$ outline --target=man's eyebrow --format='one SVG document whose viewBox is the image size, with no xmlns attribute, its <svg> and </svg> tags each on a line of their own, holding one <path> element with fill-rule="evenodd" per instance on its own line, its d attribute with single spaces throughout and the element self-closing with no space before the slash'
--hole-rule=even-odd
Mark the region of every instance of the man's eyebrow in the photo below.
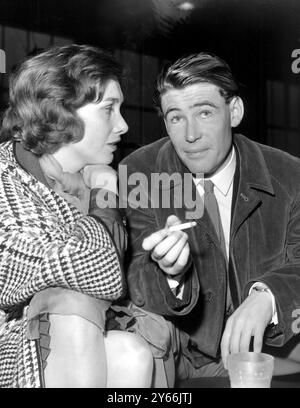
<svg viewBox="0 0 300 408">
<path fill-rule="evenodd" d="M 204 100 L 204 101 L 194 103 L 194 104 L 189 107 L 190 108 L 199 107 L 207 105 L 212 107 L 214 108 L 218 108 L 218 106 L 212 102 L 208 100 Z"/>
<path fill-rule="evenodd" d="M 205 100 L 203 101 L 194 103 L 193 105 L 189 106 L 190 110 L 192 108 L 204 106 L 210 106 L 216 109 L 218 108 L 218 106 L 209 100 Z M 169 113 L 175 111 L 181 111 L 181 109 L 176 107 L 171 107 L 167 109 L 164 115 L 165 119 Z"/>
<path fill-rule="evenodd" d="M 172 108 L 168 108 L 164 115 L 164 118 L 166 118 L 169 113 L 173 111 L 180 111 L 180 109 L 175 107 L 170 107 Z"/>
</svg>

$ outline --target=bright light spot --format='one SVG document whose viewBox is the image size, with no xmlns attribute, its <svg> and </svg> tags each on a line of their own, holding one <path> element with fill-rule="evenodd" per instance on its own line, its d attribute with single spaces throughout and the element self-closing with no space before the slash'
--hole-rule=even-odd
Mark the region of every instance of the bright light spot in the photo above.
<svg viewBox="0 0 300 408">
<path fill-rule="evenodd" d="M 189 1 L 185 1 L 183 2 L 177 6 L 180 10 L 185 11 L 190 11 L 194 9 L 195 7 L 193 3 Z"/>
</svg>

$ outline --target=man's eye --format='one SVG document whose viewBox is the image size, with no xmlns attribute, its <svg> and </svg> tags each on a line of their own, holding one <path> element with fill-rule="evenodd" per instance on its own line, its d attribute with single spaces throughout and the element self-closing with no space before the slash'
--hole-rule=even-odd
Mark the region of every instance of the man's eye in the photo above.
<svg viewBox="0 0 300 408">
<path fill-rule="evenodd" d="M 208 110 L 203 110 L 199 112 L 199 115 L 202 116 L 200 117 L 205 119 L 211 116 L 212 115 L 212 111 Z"/>
<path fill-rule="evenodd" d="M 177 116 L 173 116 L 169 118 L 170 123 L 174 124 L 178 123 L 181 119 L 181 117 L 176 115 Z"/>
</svg>

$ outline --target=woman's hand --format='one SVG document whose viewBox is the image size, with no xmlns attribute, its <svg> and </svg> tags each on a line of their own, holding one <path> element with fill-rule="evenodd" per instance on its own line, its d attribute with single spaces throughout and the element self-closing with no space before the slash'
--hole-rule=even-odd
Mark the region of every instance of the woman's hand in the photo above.
<svg viewBox="0 0 300 408">
<path fill-rule="evenodd" d="M 92 189 L 95 188 L 102 188 L 113 192 L 117 195 L 117 174 L 115 170 L 111 167 L 107 165 L 101 164 L 95 165 L 88 165 L 83 168 L 82 173 L 83 178 L 86 185 Z"/>
</svg>

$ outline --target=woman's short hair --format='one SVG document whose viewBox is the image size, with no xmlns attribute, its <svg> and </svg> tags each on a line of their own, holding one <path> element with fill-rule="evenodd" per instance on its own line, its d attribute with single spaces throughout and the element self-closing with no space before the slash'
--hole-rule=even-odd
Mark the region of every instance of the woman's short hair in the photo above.
<svg viewBox="0 0 300 408">
<path fill-rule="evenodd" d="M 213 54 L 201 52 L 201 53 L 193 54 L 179 59 L 173 63 L 165 66 L 160 73 L 157 80 L 157 84 L 154 99 L 156 105 L 160 110 L 161 96 L 170 89 L 181 89 L 187 86 L 205 82 L 215 84 L 219 89 L 221 94 L 225 99 L 227 103 L 230 101 L 233 96 L 237 96 L 239 92 L 239 88 L 229 66 L 225 61 Z"/>
<path fill-rule="evenodd" d="M 112 79 L 121 82 L 122 78 L 122 70 L 120 65 L 110 53 L 91 46 L 73 44 L 60 47 L 54 47 L 24 61 L 11 75 L 9 88 L 9 106 L 4 114 L 2 126 L 0 133 L 0 142 L 8 140 L 20 141 L 25 148 L 40 156 L 46 153 L 52 153 L 57 150 L 63 145 L 81 140 L 84 134 L 84 124 L 75 111 L 88 103 L 101 101 L 107 81 Z"/>
</svg>

